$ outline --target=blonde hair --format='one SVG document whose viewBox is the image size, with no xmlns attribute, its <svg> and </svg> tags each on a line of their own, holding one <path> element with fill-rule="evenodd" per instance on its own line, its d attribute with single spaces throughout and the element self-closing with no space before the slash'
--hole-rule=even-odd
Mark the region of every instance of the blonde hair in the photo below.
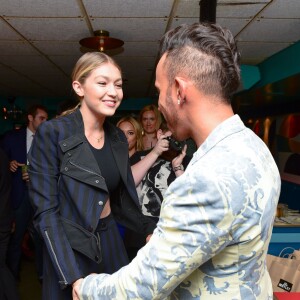
<svg viewBox="0 0 300 300">
<path fill-rule="evenodd" d="M 116 62 L 116 61 L 104 53 L 100 52 L 88 52 L 81 56 L 76 63 L 73 69 L 71 77 L 72 78 L 72 82 L 77 81 L 81 84 L 83 84 L 90 75 L 95 69 L 99 67 L 103 64 L 108 63 L 113 64 L 121 73 L 121 69 L 120 67 Z M 63 112 L 62 115 L 66 115 L 71 113 L 77 109 L 81 104 L 81 99 L 79 96 L 79 102 L 75 107 L 70 109 Z"/>
<path fill-rule="evenodd" d="M 116 126 L 119 127 L 121 123 L 125 122 L 129 122 L 133 127 L 136 135 L 136 151 L 141 151 L 145 149 L 143 149 L 142 134 L 142 128 L 138 121 L 133 117 L 131 116 L 124 116 L 126 117 L 122 117 L 117 123 Z"/>
<path fill-rule="evenodd" d="M 142 109 L 139 114 L 139 121 L 141 125 L 142 123 L 143 114 L 148 111 L 153 111 L 155 115 L 156 119 L 156 127 L 155 125 L 156 131 L 158 130 L 160 126 L 162 121 L 162 117 L 161 114 L 156 105 L 152 104 L 151 104 L 142 108 Z"/>
</svg>

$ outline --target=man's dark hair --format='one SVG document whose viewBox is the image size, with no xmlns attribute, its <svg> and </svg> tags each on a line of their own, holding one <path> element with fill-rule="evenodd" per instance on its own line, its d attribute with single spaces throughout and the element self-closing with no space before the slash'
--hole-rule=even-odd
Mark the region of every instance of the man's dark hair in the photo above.
<svg viewBox="0 0 300 300">
<path fill-rule="evenodd" d="M 192 80 L 197 88 L 206 94 L 220 96 L 230 104 L 230 94 L 236 91 L 240 83 L 240 77 L 239 58 L 240 58 L 234 38 L 228 29 L 224 29 L 220 26 L 216 24 L 202 23 L 196 23 L 191 25 L 182 25 L 166 33 L 160 42 L 160 57 L 166 52 L 166 57 L 165 66 L 169 82 L 172 83 L 177 75 L 184 74 Z"/>
<path fill-rule="evenodd" d="M 27 115 L 32 115 L 34 117 L 36 116 L 38 109 L 42 110 L 48 113 L 48 111 L 46 107 L 40 104 L 34 104 L 30 106 L 27 111 Z"/>
</svg>

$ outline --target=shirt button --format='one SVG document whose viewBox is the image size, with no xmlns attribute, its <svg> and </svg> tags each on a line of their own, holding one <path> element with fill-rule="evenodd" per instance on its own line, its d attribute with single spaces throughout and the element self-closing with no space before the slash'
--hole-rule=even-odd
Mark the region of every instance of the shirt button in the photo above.
<svg viewBox="0 0 300 300">
<path fill-rule="evenodd" d="M 100 207 L 101 206 L 103 205 L 103 201 L 99 201 L 98 203 Z"/>
<path fill-rule="evenodd" d="M 71 155 L 71 153 L 69 151 L 68 154 L 69 158 Z"/>
<path fill-rule="evenodd" d="M 63 143 L 63 146 L 66 147 L 68 145 L 65 143 Z"/>
<path fill-rule="evenodd" d="M 65 171 L 68 171 L 68 167 L 65 167 Z"/>
<path fill-rule="evenodd" d="M 95 180 L 96 183 L 99 183 L 99 180 Z"/>
</svg>

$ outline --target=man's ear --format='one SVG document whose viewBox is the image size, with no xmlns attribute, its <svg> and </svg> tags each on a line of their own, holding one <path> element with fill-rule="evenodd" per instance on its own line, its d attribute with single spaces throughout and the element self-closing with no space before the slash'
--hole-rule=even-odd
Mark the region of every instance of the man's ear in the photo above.
<svg viewBox="0 0 300 300">
<path fill-rule="evenodd" d="M 28 118 L 29 122 L 32 122 L 34 118 L 33 117 L 32 115 L 28 115 Z"/>
<path fill-rule="evenodd" d="M 81 84 L 77 81 L 74 81 L 72 84 L 72 86 L 74 90 L 79 97 L 83 97 L 83 92 Z"/>
<path fill-rule="evenodd" d="M 187 90 L 188 84 L 187 80 L 185 78 L 181 77 L 177 76 L 179 77 L 175 77 L 175 86 L 177 93 L 177 99 L 183 102 L 185 101 L 186 97 Z"/>
</svg>

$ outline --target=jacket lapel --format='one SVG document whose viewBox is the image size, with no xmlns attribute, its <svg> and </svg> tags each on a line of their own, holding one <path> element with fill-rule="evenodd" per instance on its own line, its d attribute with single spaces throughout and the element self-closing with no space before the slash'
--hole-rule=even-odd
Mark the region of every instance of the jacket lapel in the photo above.
<svg viewBox="0 0 300 300">
<path fill-rule="evenodd" d="M 108 191 L 104 178 L 102 176 L 97 162 L 84 135 L 84 127 L 80 111 L 78 109 L 74 114 L 76 127 L 77 127 L 76 133 L 66 139 L 59 142 L 61 150 L 64 154 L 64 156 L 61 167 L 61 172 L 71 177 L 102 189 Z"/>
<path fill-rule="evenodd" d="M 107 122 L 105 125 L 105 129 L 107 129 L 108 139 L 111 145 L 112 152 L 115 160 L 120 172 L 121 177 L 124 183 L 127 184 L 127 178 L 128 172 L 127 168 L 128 168 L 127 164 L 128 160 L 128 144 L 120 139 L 117 129 Z"/>
</svg>

